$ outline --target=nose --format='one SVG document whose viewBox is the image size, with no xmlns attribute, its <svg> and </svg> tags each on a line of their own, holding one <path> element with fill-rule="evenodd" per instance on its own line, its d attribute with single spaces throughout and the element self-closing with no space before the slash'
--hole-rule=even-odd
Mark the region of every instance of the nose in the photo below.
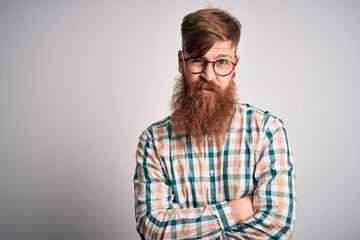
<svg viewBox="0 0 360 240">
<path fill-rule="evenodd" d="M 206 68 L 201 74 L 202 79 L 206 81 L 211 81 L 215 79 L 216 78 L 216 74 L 211 63 L 206 63 L 208 64 Z"/>
</svg>

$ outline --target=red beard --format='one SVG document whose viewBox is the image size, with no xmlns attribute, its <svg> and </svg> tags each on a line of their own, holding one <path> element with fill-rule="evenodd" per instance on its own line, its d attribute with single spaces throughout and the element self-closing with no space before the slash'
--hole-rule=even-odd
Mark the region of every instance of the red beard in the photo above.
<svg viewBox="0 0 360 240">
<path fill-rule="evenodd" d="M 172 98 L 171 106 L 173 113 L 172 117 L 175 129 L 184 130 L 196 139 L 199 147 L 203 141 L 204 135 L 211 136 L 218 144 L 222 144 L 225 138 L 228 129 L 231 123 L 237 103 L 235 80 L 232 78 L 227 88 L 223 90 L 212 82 L 200 81 L 190 85 L 188 85 L 182 76 L 177 81 Z M 208 91 L 208 93 L 202 93 L 203 90 Z"/>
</svg>

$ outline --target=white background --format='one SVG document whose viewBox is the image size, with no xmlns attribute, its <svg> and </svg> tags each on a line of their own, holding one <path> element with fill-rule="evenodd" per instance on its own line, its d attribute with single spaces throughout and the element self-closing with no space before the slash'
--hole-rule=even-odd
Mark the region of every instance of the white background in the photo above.
<svg viewBox="0 0 360 240">
<path fill-rule="evenodd" d="M 181 0 L 129 1 L 2 1 L 0 3 L 0 239 L 139 239 L 135 226 L 133 193 L 134 158 L 138 135 L 150 124 L 168 115 L 174 79 L 177 75 L 177 51 L 181 48 L 180 25 L 184 15 L 209 5 L 206 1 Z M 241 58 L 236 79 L 240 99 L 280 117 L 285 123 L 296 160 L 298 192 L 298 215 L 294 239 L 357 239 L 360 233 L 358 222 L 360 195 L 358 172 L 360 167 L 359 121 L 360 39 L 360 3 L 356 1 L 287 1 L 283 0 L 263 1 L 209 1 L 212 5 L 229 11 L 241 21 L 243 28 L 239 51 Z"/>
</svg>

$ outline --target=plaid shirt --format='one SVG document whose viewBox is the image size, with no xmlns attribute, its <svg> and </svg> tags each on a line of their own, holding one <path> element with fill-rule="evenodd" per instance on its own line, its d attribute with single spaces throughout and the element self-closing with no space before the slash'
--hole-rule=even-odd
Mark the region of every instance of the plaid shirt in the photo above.
<svg viewBox="0 0 360 240">
<path fill-rule="evenodd" d="M 246 104 L 239 104 L 234 118 L 223 145 L 218 149 L 211 139 L 206 137 L 203 146 L 199 149 L 194 139 L 184 132 L 174 132 L 171 117 L 166 118 L 152 125 L 143 132 L 139 139 L 136 155 L 136 170 L 134 178 L 135 196 L 135 206 L 137 229 L 142 239 L 291 239 L 295 221 L 296 204 L 295 179 L 293 160 L 286 133 L 282 121 L 269 113 L 265 112 Z M 227 202 L 247 195 L 253 195 L 253 203 L 255 214 L 247 220 L 236 223 Z"/>
</svg>

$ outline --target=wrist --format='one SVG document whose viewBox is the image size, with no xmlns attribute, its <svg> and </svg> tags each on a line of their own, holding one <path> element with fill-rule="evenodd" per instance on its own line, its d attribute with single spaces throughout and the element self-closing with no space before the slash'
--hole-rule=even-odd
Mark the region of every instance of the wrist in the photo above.
<svg viewBox="0 0 360 240">
<path fill-rule="evenodd" d="M 245 196 L 245 197 L 238 199 L 233 200 L 229 202 L 229 206 L 232 212 L 232 214 L 236 222 L 238 223 L 247 219 L 251 217 L 254 213 L 252 200 L 252 196 Z"/>
</svg>

